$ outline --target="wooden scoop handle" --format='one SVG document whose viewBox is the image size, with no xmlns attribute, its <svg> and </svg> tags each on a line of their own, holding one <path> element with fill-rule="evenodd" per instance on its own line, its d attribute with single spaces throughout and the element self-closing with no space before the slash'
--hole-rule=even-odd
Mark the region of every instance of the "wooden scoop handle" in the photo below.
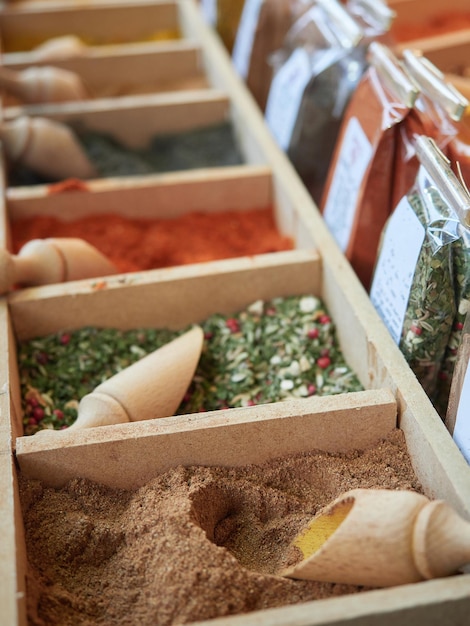
<svg viewBox="0 0 470 626">
<path fill-rule="evenodd" d="M 470 562 L 470 523 L 462 518 L 444 501 L 431 501 L 423 495 L 410 491 L 368 489 L 356 489 L 342 495 L 320 512 L 294 540 L 292 544 L 302 555 L 302 560 L 279 573 L 295 578 L 378 587 L 384 587 L 418 582 L 427 579 L 456 573 L 461 566 Z"/>
<path fill-rule="evenodd" d="M 118 270 L 114 264 L 94 247 L 83 240 L 76 238 L 52 238 L 31 240 L 23 246 L 17 255 L 13 255 L 5 250 L 0 250 L 0 293 L 5 293 L 11 290 L 14 285 L 27 286 L 43 285 L 83 279 L 106 275 L 116 274 Z"/>
<path fill-rule="evenodd" d="M 172 416 L 181 402 L 194 375 L 201 353 L 203 342 L 203 332 L 200 326 L 195 327 L 141 359 L 107 380 L 81 399 L 79 404 L 77 421 L 66 430 L 57 431 L 47 429 L 39 431 L 36 435 L 49 436 L 59 436 L 71 430 Z"/>
<path fill-rule="evenodd" d="M 72 130 L 65 124 L 46 118 L 38 117 L 20 116 L 4 122 L 0 125 L 0 138 L 7 157 L 14 165 L 17 161 L 38 174 L 57 180 L 72 177 L 86 179 L 97 176 L 96 170 Z"/>
</svg>

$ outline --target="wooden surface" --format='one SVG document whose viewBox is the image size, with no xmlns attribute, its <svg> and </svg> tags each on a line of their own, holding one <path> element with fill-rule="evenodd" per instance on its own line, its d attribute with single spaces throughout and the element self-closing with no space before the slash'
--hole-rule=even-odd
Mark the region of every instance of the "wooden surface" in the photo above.
<svg viewBox="0 0 470 626">
<path fill-rule="evenodd" d="M 298 251 L 156 271 L 111 279 L 101 289 L 89 281 L 23 290 L 8 297 L 13 332 L 7 334 L 3 365 L 8 393 L 9 429 L 19 432 L 19 376 L 14 358 L 14 340 L 48 333 L 70 324 L 78 328 L 86 323 L 131 328 L 137 325 L 162 326 L 170 320 L 174 328 L 202 319 L 215 310 L 230 312 L 257 299 L 308 292 L 322 296 L 338 326 L 338 335 L 346 356 L 368 390 L 352 395 L 285 403 L 172 418 L 162 421 L 104 427 L 81 433 L 67 445 L 39 447 L 38 439 L 19 437 L 16 441 L 21 470 L 60 483 L 67 476 L 103 470 L 103 480 L 143 484 L 150 468 L 140 465 L 145 458 L 163 470 L 166 462 L 222 462 L 231 464 L 266 459 L 279 452 L 306 448 L 314 439 L 322 445 L 351 445 L 351 441 L 367 441 L 387 423 L 389 429 L 398 422 L 405 435 L 415 471 L 429 497 L 442 497 L 464 515 L 470 518 L 470 469 L 395 345 L 285 155 L 279 151 L 251 97 L 233 70 L 230 60 L 216 36 L 205 27 L 193 0 L 178 2 L 182 31 L 202 45 L 202 65 L 215 92 L 211 97 L 211 116 L 231 116 L 249 165 L 270 169 L 272 184 L 264 188 L 274 197 L 282 229 L 295 233 Z M 470 604 L 469 575 L 390 589 L 207 622 L 212 626 L 223 624 L 350 626 L 414 626 L 421 623 L 432 626 L 466 626 Z M 144 120 L 134 136 L 144 138 L 148 112 L 167 111 L 164 123 L 183 123 L 193 109 L 187 106 L 192 97 L 151 96 L 145 106 L 135 99 L 134 106 Z M 22 537 L 17 537 L 18 555 L 10 548 L 0 563 L 10 580 L 6 604 L 6 624 L 21 624 L 11 582 L 24 568 Z M 21 528 L 7 469 L 7 499 L 2 520 L 10 537 Z M 120 114 L 130 103 L 112 110 L 104 106 L 92 115 L 116 127 L 130 117 Z M 144 207 L 150 198 L 143 189 L 157 180 L 139 181 Z M 88 106 L 73 114 L 89 116 Z M 253 177 L 262 182 L 264 174 L 260 171 Z M 347 428 L 337 427 L 344 417 Z M 65 115 L 58 108 L 51 116 Z M 170 177 L 164 179 L 170 185 L 177 182 Z M 196 98 L 201 108 L 204 98 Z"/>
</svg>

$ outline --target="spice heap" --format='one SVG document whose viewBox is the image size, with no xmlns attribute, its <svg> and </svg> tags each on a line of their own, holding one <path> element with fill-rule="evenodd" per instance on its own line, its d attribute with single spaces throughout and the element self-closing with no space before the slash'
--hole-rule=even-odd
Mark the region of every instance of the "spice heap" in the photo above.
<svg viewBox="0 0 470 626">
<path fill-rule="evenodd" d="M 98 172 L 99 177 L 128 176 L 177 171 L 189 169 L 238 165 L 244 162 L 236 141 L 231 122 L 226 122 L 184 132 L 154 136 L 147 147 L 138 150 L 131 149 L 120 143 L 110 135 L 90 131 L 76 132 L 77 137 L 90 160 Z M 54 181 L 41 176 L 23 167 L 15 167 L 9 175 L 9 186 L 44 184 Z"/>
<path fill-rule="evenodd" d="M 31 239 L 55 237 L 79 237 L 94 246 L 109 258 L 121 272 L 130 272 L 251 255 L 268 253 L 293 249 L 293 239 L 278 233 L 271 206 L 266 208 L 237 211 L 225 211 L 221 213 L 209 213 L 195 212 L 169 219 L 134 219 L 112 214 L 102 215 L 93 215 L 77 220 L 64 222 L 52 217 L 38 216 L 12 221 L 11 226 L 13 250 L 16 254 Z"/>
<path fill-rule="evenodd" d="M 263 464 L 235 468 L 198 466 L 173 468 L 135 491 L 120 491 L 79 479 L 73 480 L 60 489 L 47 488 L 35 481 L 20 481 L 20 485 L 29 567 L 27 582 L 28 622 L 37 626 L 58 624 L 65 626 L 105 624 L 109 626 L 130 624 L 166 626 L 265 609 L 364 591 L 354 586 L 287 579 L 276 575 L 289 543 L 317 511 L 342 493 L 357 487 L 422 490 L 413 472 L 402 432 L 396 429 L 385 439 L 367 449 L 346 454 L 317 452 L 288 456 Z"/>
<path fill-rule="evenodd" d="M 216 314 L 208 318 L 202 325 L 205 337 L 201 358 L 191 385 L 177 412 L 181 414 L 260 404 L 315 395 L 329 395 L 361 390 L 362 386 L 354 373 L 345 361 L 337 341 L 333 322 L 319 299 L 312 296 L 275 298 L 268 302 L 257 301 L 246 309 L 232 316 Z M 123 331 L 112 329 L 84 328 L 76 331 L 64 332 L 19 343 L 18 355 L 23 403 L 25 434 L 32 434 L 41 428 L 62 428 L 73 423 L 77 415 L 78 401 L 102 382 L 116 373 L 185 331 L 146 329 Z"/>
</svg>

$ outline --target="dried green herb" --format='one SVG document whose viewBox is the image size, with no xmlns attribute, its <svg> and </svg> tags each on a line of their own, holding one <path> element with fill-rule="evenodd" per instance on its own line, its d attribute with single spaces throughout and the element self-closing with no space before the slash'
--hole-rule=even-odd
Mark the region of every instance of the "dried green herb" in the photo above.
<svg viewBox="0 0 470 626">
<path fill-rule="evenodd" d="M 452 252 L 453 274 L 455 292 L 456 310 L 448 342 L 438 376 L 436 396 L 434 402 L 437 410 L 444 420 L 446 414 L 450 391 L 458 350 L 462 337 L 463 328 L 467 314 L 470 308 L 470 230 L 459 224 L 460 237 L 452 243 Z"/>
<path fill-rule="evenodd" d="M 419 191 L 415 186 L 408 195 L 409 202 L 425 229 L 425 238 L 421 249 L 413 278 L 399 346 L 407 361 L 428 395 L 432 398 L 435 392 L 437 376 L 447 347 L 456 311 L 452 267 L 452 243 L 456 236 L 451 232 L 455 227 L 455 217 L 436 189 L 432 187 Z"/>
<path fill-rule="evenodd" d="M 268 302 L 258 301 L 233 316 L 213 315 L 202 324 L 205 338 L 202 355 L 192 383 L 177 413 L 182 414 L 274 402 L 289 398 L 300 398 L 315 395 L 328 395 L 361 390 L 362 386 L 354 373 L 345 361 L 337 341 L 334 324 L 320 300 L 312 296 L 273 299 Z M 31 434 L 42 428 L 61 428 L 71 424 L 76 418 L 79 399 L 113 374 L 169 341 L 182 332 L 151 329 L 124 330 L 85 328 L 77 331 L 64 332 L 20 343 L 18 349 L 25 432 Z"/>
<path fill-rule="evenodd" d="M 244 162 L 230 121 L 183 132 L 165 134 L 153 137 L 148 146 L 138 150 L 129 148 L 107 134 L 89 131 L 77 127 L 76 135 L 101 177 L 144 175 L 152 173 L 161 173 L 195 168 L 239 165 Z M 16 167 L 9 175 L 9 186 L 44 184 L 54 182 L 24 167 Z"/>
</svg>

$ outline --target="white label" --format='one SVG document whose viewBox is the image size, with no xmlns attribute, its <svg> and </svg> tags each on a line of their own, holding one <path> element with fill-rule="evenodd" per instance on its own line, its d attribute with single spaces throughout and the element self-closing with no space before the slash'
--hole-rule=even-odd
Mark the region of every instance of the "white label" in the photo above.
<svg viewBox="0 0 470 626">
<path fill-rule="evenodd" d="M 308 53 L 302 48 L 297 48 L 275 74 L 270 88 L 265 111 L 265 120 L 280 147 L 284 150 L 288 149 L 305 88 L 311 76 L 311 68 Z"/>
<path fill-rule="evenodd" d="M 454 440 L 464 456 L 468 463 L 470 463 L 470 367 L 467 367 L 463 386 L 461 392 L 456 419 L 453 435 Z"/>
<path fill-rule="evenodd" d="M 238 73 L 243 79 L 247 79 L 255 35 L 258 23 L 262 0 L 245 0 L 236 35 L 232 52 L 232 61 L 235 68 Z"/>
<path fill-rule="evenodd" d="M 358 206 L 359 193 L 364 176 L 372 157 L 372 147 L 366 135 L 357 118 L 353 117 L 349 121 L 340 148 L 340 152 L 333 175 L 323 213 L 326 224 L 344 253 L 350 240 L 352 227 Z"/>
<path fill-rule="evenodd" d="M 419 255 L 424 242 L 425 230 L 405 196 L 397 206 L 389 219 L 384 233 L 381 250 L 377 262 L 370 292 L 371 301 L 387 327 L 395 342 L 399 343 L 414 274 Z"/>
<path fill-rule="evenodd" d="M 216 24 L 217 18 L 217 0 L 201 0 L 201 5 L 202 13 L 206 21 L 212 26 Z"/>
</svg>

